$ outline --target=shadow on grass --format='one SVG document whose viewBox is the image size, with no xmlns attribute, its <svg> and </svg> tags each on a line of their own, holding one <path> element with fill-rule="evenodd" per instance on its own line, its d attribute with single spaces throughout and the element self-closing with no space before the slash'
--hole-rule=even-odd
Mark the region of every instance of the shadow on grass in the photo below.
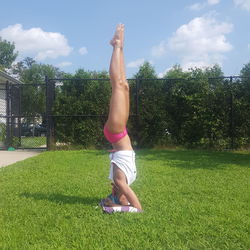
<svg viewBox="0 0 250 250">
<path fill-rule="evenodd" d="M 30 193 L 26 192 L 19 195 L 22 197 L 35 199 L 33 200 L 47 200 L 51 202 L 62 204 L 76 204 L 78 203 L 88 205 L 96 205 L 100 202 L 100 198 L 94 197 L 86 197 L 70 196 L 59 194 L 54 193 L 50 194 L 40 193 Z"/>
<path fill-rule="evenodd" d="M 243 154 L 231 152 L 217 152 L 207 151 L 185 150 L 142 150 L 138 152 L 137 157 L 142 160 L 156 162 L 160 162 L 169 166 L 187 169 L 196 169 L 200 168 L 213 170 L 214 169 L 218 170 L 219 169 L 224 169 L 231 165 L 235 164 L 240 167 L 244 167 L 249 168 L 250 166 L 250 154 Z"/>
</svg>

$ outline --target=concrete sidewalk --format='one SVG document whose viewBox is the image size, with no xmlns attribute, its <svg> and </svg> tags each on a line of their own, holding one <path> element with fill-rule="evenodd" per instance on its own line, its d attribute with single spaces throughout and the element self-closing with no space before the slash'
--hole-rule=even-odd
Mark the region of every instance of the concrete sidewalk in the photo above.
<svg viewBox="0 0 250 250">
<path fill-rule="evenodd" d="M 42 150 L 16 150 L 14 151 L 0 151 L 0 168 L 3 167 L 7 166 L 16 162 L 21 161 L 28 158 L 35 156 L 44 151 Z"/>
</svg>

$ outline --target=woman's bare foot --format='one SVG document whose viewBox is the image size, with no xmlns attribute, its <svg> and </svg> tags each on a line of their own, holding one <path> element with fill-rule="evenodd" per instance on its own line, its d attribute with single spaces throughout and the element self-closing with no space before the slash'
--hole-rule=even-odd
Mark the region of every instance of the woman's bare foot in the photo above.
<svg viewBox="0 0 250 250">
<path fill-rule="evenodd" d="M 122 24 L 121 27 L 121 33 L 120 31 L 121 39 L 121 44 L 123 49 L 124 45 L 124 24 Z"/>
<path fill-rule="evenodd" d="M 116 28 L 116 30 L 113 38 L 110 42 L 110 43 L 114 48 L 117 47 L 122 49 L 124 44 L 124 24 L 118 24 Z"/>
</svg>

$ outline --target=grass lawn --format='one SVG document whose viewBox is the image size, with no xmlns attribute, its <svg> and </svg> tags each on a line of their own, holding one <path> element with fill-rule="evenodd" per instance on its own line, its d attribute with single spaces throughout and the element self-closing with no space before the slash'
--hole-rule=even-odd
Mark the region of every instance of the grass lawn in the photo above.
<svg viewBox="0 0 250 250">
<path fill-rule="evenodd" d="M 138 179 L 132 186 L 140 199 L 145 212 L 138 214 L 103 214 L 98 204 L 99 200 L 108 194 L 110 190 L 110 185 L 107 177 L 109 169 L 109 160 L 106 151 L 64 151 L 46 152 L 36 157 L 0 169 L 0 249 L 131 249 L 250 249 L 250 208 L 250 189 L 249 183 L 250 153 L 213 152 L 180 150 L 143 150 L 137 152 Z"/>
</svg>

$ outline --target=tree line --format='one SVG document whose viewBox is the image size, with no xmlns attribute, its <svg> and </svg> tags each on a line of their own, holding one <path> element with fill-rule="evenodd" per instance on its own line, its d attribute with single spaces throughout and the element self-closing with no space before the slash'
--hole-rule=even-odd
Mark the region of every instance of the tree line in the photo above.
<svg viewBox="0 0 250 250">
<path fill-rule="evenodd" d="M 182 145 L 195 148 L 213 148 L 218 149 L 248 147 L 250 143 L 250 91 L 249 64 L 242 68 L 240 77 L 235 78 L 231 77 L 225 78 L 221 69 L 218 65 L 205 69 L 192 69 L 188 72 L 184 72 L 180 66 L 176 65 L 161 79 L 157 78 L 156 72 L 150 63 L 146 62 L 140 68 L 133 78 L 128 80 L 130 88 L 130 100 L 131 114 L 128 125 L 128 130 L 134 144 L 138 148 Z M 65 75 L 67 79 L 61 86 L 56 87 L 56 97 L 53 111 L 57 137 L 58 141 L 82 145 L 87 148 L 92 147 L 109 147 L 102 134 L 102 129 L 107 117 L 111 89 L 107 72 L 87 72 L 82 69 L 73 74 Z"/>
<path fill-rule="evenodd" d="M 133 139 L 134 145 L 141 148 L 146 147 L 177 145 L 183 145 L 189 147 L 214 148 L 218 149 L 248 147 L 250 142 L 250 63 L 243 66 L 239 78 L 225 78 L 221 68 L 217 65 L 204 69 L 194 68 L 184 72 L 179 65 L 173 66 L 160 80 L 150 62 L 145 62 L 129 82 L 131 101 L 131 115 L 128 125 L 128 131 Z M 76 144 L 86 147 L 109 147 L 102 134 L 102 128 L 107 117 L 109 100 L 111 91 L 108 72 L 87 71 L 83 69 L 79 69 L 73 74 L 64 73 L 52 65 L 40 64 L 31 58 L 26 58 L 20 62 L 12 64 L 17 55 L 14 51 L 14 45 L 6 41 L 0 40 L 0 49 L 5 42 L 5 47 L 9 47 L 10 56 L 6 56 L 8 52 L 0 54 L 0 66 L 2 70 L 6 70 L 17 76 L 25 84 L 31 83 L 35 86 L 23 87 L 22 105 L 24 114 L 43 114 L 45 110 L 45 101 L 44 90 L 41 86 L 45 84 L 45 76 L 52 78 L 68 78 L 59 85 L 54 82 L 56 86 L 56 97 L 53 109 L 56 139 L 61 142 Z M 103 79 L 98 81 L 88 79 Z"/>
</svg>

